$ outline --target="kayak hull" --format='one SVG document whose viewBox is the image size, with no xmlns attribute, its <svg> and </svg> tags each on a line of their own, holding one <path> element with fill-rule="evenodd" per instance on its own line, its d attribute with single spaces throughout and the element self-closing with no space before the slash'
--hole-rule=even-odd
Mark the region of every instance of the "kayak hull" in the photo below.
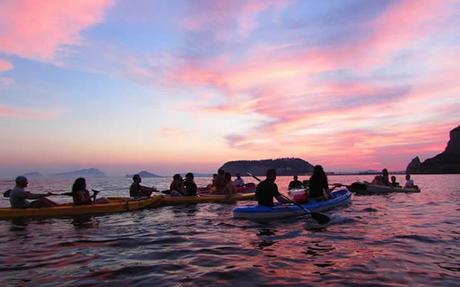
<svg viewBox="0 0 460 287">
<path fill-rule="evenodd" d="M 149 207 L 156 206 L 161 200 L 163 196 L 162 195 L 152 196 L 152 197 L 143 199 L 121 198 L 108 198 L 109 203 L 105 203 L 82 205 L 77 206 L 70 204 L 65 204 L 54 207 L 46 208 L 28 208 L 24 209 L 0 208 L 0 219 L 29 218 L 58 217 L 67 217 L 85 215 L 98 215 L 103 214 L 124 212 L 143 209 Z"/>
<path fill-rule="evenodd" d="M 238 207 L 233 209 L 233 214 L 234 218 L 251 219 L 258 219 L 262 220 L 267 219 L 275 219 L 298 216 L 305 214 L 305 211 L 297 205 L 291 204 L 276 204 L 272 206 L 255 205 Z M 327 200 L 321 200 L 311 199 L 306 203 L 300 205 L 312 212 L 319 212 L 331 209 L 348 204 L 351 200 L 351 193 L 347 188 L 332 192 L 333 199 Z"/>
<path fill-rule="evenodd" d="M 393 193 L 417 193 L 422 191 L 418 188 L 407 188 L 387 186 L 379 185 L 375 185 L 367 183 L 353 183 L 350 187 L 351 191 L 358 195 L 377 195 Z"/>
<path fill-rule="evenodd" d="M 246 193 L 247 194 L 234 194 L 229 198 L 225 195 L 209 195 L 187 196 L 164 196 L 159 203 L 160 206 L 180 205 L 185 204 L 209 203 L 232 203 L 237 201 L 246 200 L 255 200 L 255 193 L 250 194 Z"/>
</svg>

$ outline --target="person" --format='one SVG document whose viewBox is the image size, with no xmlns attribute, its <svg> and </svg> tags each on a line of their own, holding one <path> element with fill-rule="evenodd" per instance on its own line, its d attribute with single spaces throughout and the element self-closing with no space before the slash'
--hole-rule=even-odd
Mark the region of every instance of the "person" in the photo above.
<svg viewBox="0 0 460 287">
<path fill-rule="evenodd" d="M 406 184 L 405 182 L 404 188 L 411 188 L 418 189 L 418 186 L 414 184 L 414 182 L 411 178 L 410 174 L 406 174 L 405 178 L 406 180 Z"/>
<path fill-rule="evenodd" d="M 144 186 L 141 185 L 142 180 L 139 174 L 135 174 L 132 178 L 133 182 L 130 187 L 129 190 L 130 197 L 150 197 L 152 193 L 153 192 L 157 192 L 158 190 L 153 187 L 152 188 Z"/>
<path fill-rule="evenodd" d="M 382 182 L 382 176 L 380 175 L 376 175 L 372 181 L 371 184 L 376 185 L 380 185 L 384 184 Z"/>
<path fill-rule="evenodd" d="M 96 194 L 95 192 L 93 196 L 89 196 L 91 195 L 87 189 L 86 182 L 85 178 L 81 177 L 76 179 L 72 186 L 72 190 L 71 192 L 73 200 L 73 204 L 76 205 L 82 205 L 96 203 L 108 203 L 109 201 L 105 198 L 100 198 L 96 200 Z"/>
<path fill-rule="evenodd" d="M 277 184 L 275 183 L 276 179 L 276 173 L 275 169 L 268 169 L 266 172 L 266 179 L 260 182 L 257 186 L 255 195 L 259 205 L 273 206 L 274 203 L 272 198 L 276 198 L 278 202 L 284 203 L 288 203 L 289 201 L 282 197 L 279 192 Z"/>
<path fill-rule="evenodd" d="M 386 186 L 390 185 L 389 176 L 388 170 L 385 167 L 382 171 L 382 178 L 381 178 L 383 186 L 384 185 L 388 185 Z"/>
<path fill-rule="evenodd" d="M 245 182 L 244 181 L 241 177 L 240 173 L 236 173 L 236 178 L 233 183 L 237 188 L 239 187 L 243 187 L 245 186 Z"/>
<path fill-rule="evenodd" d="M 185 194 L 183 179 L 180 174 L 176 174 L 173 176 L 173 180 L 170 185 L 170 195 L 175 196 L 180 196 Z"/>
<path fill-rule="evenodd" d="M 188 196 L 196 196 L 197 194 L 197 186 L 194 181 L 194 177 L 193 173 L 190 172 L 185 175 L 185 180 L 184 184 L 185 188 L 185 195 Z"/>
<path fill-rule="evenodd" d="M 225 184 L 226 186 L 225 176 L 225 172 L 223 169 L 219 169 L 217 175 L 215 182 L 215 189 L 216 193 L 220 193 L 224 192 Z"/>
<path fill-rule="evenodd" d="M 391 176 L 391 179 L 390 186 L 395 187 L 400 187 L 400 185 L 397 181 L 396 183 L 396 178 L 395 176 Z"/>
<path fill-rule="evenodd" d="M 15 187 L 10 191 L 9 198 L 11 208 L 41 208 L 57 206 L 58 204 L 46 198 L 48 196 L 52 195 L 52 193 L 40 194 L 35 194 L 24 190 L 28 185 L 28 179 L 24 176 L 18 176 L 15 180 Z M 31 202 L 30 202 L 25 199 L 37 199 Z"/>
<path fill-rule="evenodd" d="M 225 181 L 224 194 L 230 196 L 233 194 L 237 193 L 237 191 L 236 187 L 231 179 L 231 174 L 228 172 L 226 172 L 225 175 Z"/>
<path fill-rule="evenodd" d="M 328 199 L 332 198 L 329 187 L 327 177 L 321 165 L 316 165 L 314 168 L 313 173 L 309 180 L 309 198 Z"/>
<path fill-rule="evenodd" d="M 293 179 L 289 184 L 288 188 L 289 190 L 294 189 L 299 189 L 303 188 L 303 186 L 302 182 L 298 180 L 298 176 L 294 174 Z"/>
</svg>

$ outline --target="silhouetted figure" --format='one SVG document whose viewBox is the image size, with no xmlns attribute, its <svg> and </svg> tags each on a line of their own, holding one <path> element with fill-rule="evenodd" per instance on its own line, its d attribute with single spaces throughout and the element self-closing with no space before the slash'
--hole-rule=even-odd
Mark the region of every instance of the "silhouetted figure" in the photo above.
<svg viewBox="0 0 460 287">
<path fill-rule="evenodd" d="M 240 173 L 236 173 L 236 178 L 233 183 L 234 183 L 235 187 L 243 187 L 245 186 L 245 182 L 244 181 L 241 177 Z"/>
<path fill-rule="evenodd" d="M 16 186 L 9 192 L 9 198 L 10 204 L 12 208 L 36 208 L 51 207 L 59 205 L 45 197 L 52 195 L 51 193 L 41 194 L 35 194 L 24 190 L 28 185 L 28 181 L 26 177 L 22 176 L 18 176 L 15 180 Z M 30 202 L 25 199 L 37 199 L 31 202 Z"/>
<path fill-rule="evenodd" d="M 406 178 L 406 184 L 405 182 L 404 188 L 411 188 L 418 189 L 418 186 L 414 184 L 414 182 L 411 178 L 410 174 L 406 174 L 405 180 Z"/>
<path fill-rule="evenodd" d="M 80 205 L 96 203 L 108 203 L 108 200 L 105 198 L 100 198 L 96 200 L 96 196 L 97 194 L 95 191 L 92 197 L 87 189 L 86 181 L 85 178 L 80 177 L 76 179 L 72 186 L 72 190 L 71 192 L 73 200 L 73 204 L 76 205 Z"/>
<path fill-rule="evenodd" d="M 217 175 L 215 182 L 216 192 L 219 193 L 223 193 L 226 184 L 225 177 L 225 172 L 223 169 L 219 169 Z"/>
<path fill-rule="evenodd" d="M 273 198 L 276 198 L 279 202 L 286 203 L 290 202 L 283 198 L 279 192 L 277 184 L 275 183 L 276 179 L 276 173 L 275 169 L 268 169 L 266 173 L 266 179 L 260 182 L 257 186 L 255 194 L 259 205 L 273 206 Z"/>
<path fill-rule="evenodd" d="M 390 185 L 393 187 L 400 187 L 400 185 L 397 181 L 396 183 L 396 178 L 395 176 L 391 176 L 391 180 Z"/>
<path fill-rule="evenodd" d="M 139 174 L 135 174 L 132 178 L 133 182 L 130 187 L 129 190 L 130 197 L 150 197 L 152 193 L 152 192 L 156 192 L 158 190 L 153 187 L 152 188 L 141 185 L 142 180 Z"/>
<path fill-rule="evenodd" d="M 185 195 L 188 196 L 196 196 L 197 194 L 197 186 L 194 181 L 194 177 L 193 173 L 190 173 L 190 172 L 185 175 L 185 180 L 184 184 L 185 188 Z"/>
<path fill-rule="evenodd" d="M 302 182 L 298 180 L 298 176 L 294 174 L 293 179 L 289 184 L 288 189 L 299 189 L 303 188 L 303 186 Z"/>
<path fill-rule="evenodd" d="M 176 174 L 173 176 L 173 180 L 170 185 L 170 194 L 173 196 L 180 196 L 185 194 L 184 184 L 183 179 L 180 174 Z"/>
<path fill-rule="evenodd" d="M 309 180 L 309 198 L 317 198 L 328 199 L 332 198 L 329 187 L 327 177 L 321 165 L 316 165 L 314 168 L 313 173 Z"/>
<path fill-rule="evenodd" d="M 390 185 L 389 176 L 388 170 L 386 168 L 382 170 L 382 184 L 385 185 Z"/>
</svg>

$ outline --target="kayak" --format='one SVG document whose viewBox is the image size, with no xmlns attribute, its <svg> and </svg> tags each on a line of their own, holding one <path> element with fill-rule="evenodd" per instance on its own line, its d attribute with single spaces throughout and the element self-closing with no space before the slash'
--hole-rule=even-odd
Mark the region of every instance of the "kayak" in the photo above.
<svg viewBox="0 0 460 287">
<path fill-rule="evenodd" d="M 278 203 L 273 206 L 255 205 L 237 207 L 233 209 L 233 218 L 254 219 L 274 219 L 297 216 L 305 214 L 305 210 L 294 204 L 282 204 Z M 344 188 L 333 192 L 331 194 L 334 198 L 327 200 L 323 200 L 311 199 L 306 203 L 300 205 L 312 212 L 318 212 L 327 210 L 347 204 L 351 201 L 351 193 L 348 189 Z"/>
<path fill-rule="evenodd" d="M 63 204 L 58 206 L 46 208 L 28 208 L 22 209 L 4 208 L 0 208 L 0 219 L 25 218 L 35 217 L 39 218 L 44 217 L 60 217 L 84 215 L 97 215 L 102 214 L 124 212 L 143 209 L 148 207 L 155 206 L 160 202 L 163 196 L 161 195 L 157 195 L 149 198 L 138 199 L 117 197 L 107 198 L 110 202 L 106 203 L 102 203 L 83 205 Z"/>
<path fill-rule="evenodd" d="M 165 195 L 159 203 L 160 206 L 165 206 L 186 204 L 207 203 L 223 203 L 234 202 L 242 200 L 255 200 L 255 194 L 253 193 L 240 194 L 241 193 L 232 195 L 228 200 L 226 195 L 211 195 L 213 194 L 208 195 L 188 196 L 169 196 Z"/>
<path fill-rule="evenodd" d="M 243 186 L 237 187 L 236 188 L 237 193 L 254 193 L 256 190 L 256 185 L 253 183 L 247 183 Z M 199 187 L 198 189 L 199 193 L 201 193 L 212 194 L 214 191 L 215 193 L 215 187 Z"/>
<path fill-rule="evenodd" d="M 350 186 L 350 190 L 356 194 L 359 195 L 375 195 L 379 194 L 398 193 L 414 193 L 421 192 L 421 191 L 418 187 L 414 188 L 410 188 L 396 187 L 380 185 L 371 184 L 366 182 L 362 183 L 360 182 L 356 182 L 351 185 Z"/>
</svg>

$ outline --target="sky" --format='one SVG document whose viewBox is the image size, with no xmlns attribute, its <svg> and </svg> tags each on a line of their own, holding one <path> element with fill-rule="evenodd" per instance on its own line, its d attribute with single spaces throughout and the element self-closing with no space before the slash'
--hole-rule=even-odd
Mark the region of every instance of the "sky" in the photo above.
<svg viewBox="0 0 460 287">
<path fill-rule="evenodd" d="M 440 153 L 446 146 L 449 131 L 460 124 L 460 1 L 438 0 L 389 1 L 385 0 L 297 0 L 212 1 L 202 0 L 129 0 L 0 0 L 0 175 L 8 176 L 31 171 L 49 172 L 94 167 L 111 174 L 123 174 L 144 169 L 164 175 L 185 171 L 212 172 L 227 161 L 291 157 L 300 157 L 329 171 L 345 171 L 379 169 L 403 170 L 415 155 L 425 159 Z"/>
</svg>

